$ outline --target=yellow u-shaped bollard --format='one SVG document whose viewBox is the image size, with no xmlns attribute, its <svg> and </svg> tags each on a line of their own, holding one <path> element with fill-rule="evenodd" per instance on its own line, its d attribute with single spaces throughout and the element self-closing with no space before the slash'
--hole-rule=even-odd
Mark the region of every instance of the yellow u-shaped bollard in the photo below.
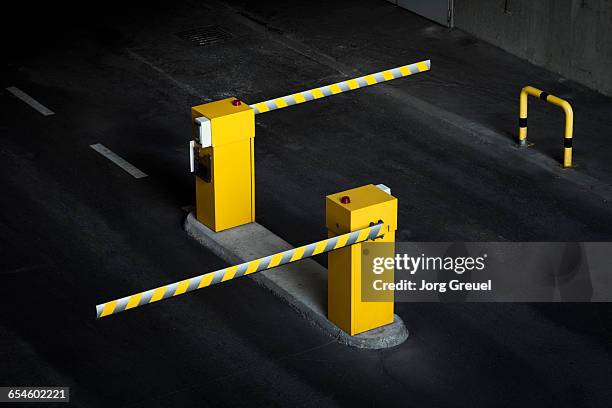
<svg viewBox="0 0 612 408">
<path fill-rule="evenodd" d="M 573 115 L 573 111 L 571 106 L 567 101 L 538 89 L 530 86 L 526 86 L 521 90 L 520 97 L 519 135 L 519 142 L 520 146 L 526 146 L 527 134 L 528 95 L 536 97 L 560 107 L 564 110 L 566 118 L 565 120 L 564 139 L 563 167 L 568 168 L 572 166 Z"/>
</svg>

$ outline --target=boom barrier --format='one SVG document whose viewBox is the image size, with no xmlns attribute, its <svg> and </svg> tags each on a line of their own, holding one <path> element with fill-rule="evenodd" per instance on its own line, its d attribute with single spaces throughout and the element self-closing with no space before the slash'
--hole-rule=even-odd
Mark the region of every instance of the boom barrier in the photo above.
<svg viewBox="0 0 612 408">
<path fill-rule="evenodd" d="M 325 86 L 312 89 L 250 105 L 254 110 L 256 114 L 268 112 L 275 110 L 344 92 L 415 74 L 430 70 L 431 66 L 430 60 L 427 60 L 371 74 Z"/>
<path fill-rule="evenodd" d="M 210 286 L 293 262 L 376 238 L 383 235 L 381 231 L 384 223 L 379 223 L 372 226 L 292 249 L 201 275 L 121 298 L 103 303 L 96 306 L 98 319 L 130 309 L 177 296 Z"/>
</svg>

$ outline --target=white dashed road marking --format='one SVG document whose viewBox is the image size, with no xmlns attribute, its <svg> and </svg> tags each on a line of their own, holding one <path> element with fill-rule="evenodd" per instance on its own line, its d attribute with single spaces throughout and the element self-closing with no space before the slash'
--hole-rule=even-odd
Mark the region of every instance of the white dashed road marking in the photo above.
<svg viewBox="0 0 612 408">
<path fill-rule="evenodd" d="M 101 144 L 96 144 L 90 145 L 90 147 L 117 165 L 137 179 L 147 177 L 147 174 L 146 174 L 110 150 Z"/>
<path fill-rule="evenodd" d="M 43 115 L 46 116 L 54 115 L 54 112 L 49 109 L 34 99 L 24 92 L 19 89 L 15 87 L 7 87 L 6 90 L 29 105 Z"/>
</svg>

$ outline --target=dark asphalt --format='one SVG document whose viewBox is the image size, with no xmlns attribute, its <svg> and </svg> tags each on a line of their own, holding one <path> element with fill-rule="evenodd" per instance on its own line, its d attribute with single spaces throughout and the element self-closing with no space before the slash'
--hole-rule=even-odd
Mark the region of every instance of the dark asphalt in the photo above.
<svg viewBox="0 0 612 408">
<path fill-rule="evenodd" d="M 49 6 L 33 11 L 23 4 L 16 14 L 32 28 L 18 35 L 3 27 L 3 39 L 11 46 L 2 65 L 0 106 L 0 386 L 53 385 L 71 387 L 72 405 L 87 407 L 269 406 L 538 407 L 609 407 L 612 402 L 611 309 L 608 304 L 398 304 L 396 309 L 412 333 L 407 342 L 391 351 L 365 351 L 342 347 L 304 320 L 285 304 L 247 278 L 95 322 L 94 307 L 97 303 L 222 267 L 224 263 L 191 240 L 182 232 L 183 206 L 193 204 L 193 177 L 188 173 L 189 107 L 233 95 L 251 103 L 431 57 L 432 72 L 267 114 L 257 116 L 256 155 L 257 218 L 260 223 L 295 245 L 324 237 L 324 195 L 368 183 L 386 183 L 400 202 L 398 240 L 547 241 L 607 241 L 612 239 L 611 207 L 604 198 L 612 188 L 612 146 L 608 141 L 612 124 L 612 100 L 518 59 L 457 30 L 449 31 L 382 1 L 358 1 L 274 3 L 265 2 L 136 4 L 130 11 L 117 1 L 94 9 L 64 10 Z M 538 100 L 530 101 L 530 139 L 537 145 L 529 152 L 514 148 L 520 87 L 529 83 L 568 99 L 575 107 L 575 170 L 560 171 L 562 114 Z M 231 40 L 209 47 L 197 47 L 174 34 L 191 28 L 218 24 L 233 34 Z M 150 176 L 138 181 L 88 147 L 100 142 Z M 45 117 L 4 90 L 16 85 L 57 114 Z"/>
</svg>

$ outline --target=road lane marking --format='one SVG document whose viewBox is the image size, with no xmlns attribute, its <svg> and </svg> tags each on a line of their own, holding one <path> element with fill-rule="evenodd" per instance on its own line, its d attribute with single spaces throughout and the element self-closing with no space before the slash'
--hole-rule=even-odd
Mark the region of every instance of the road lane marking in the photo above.
<svg viewBox="0 0 612 408">
<path fill-rule="evenodd" d="M 6 88 L 7 91 L 11 93 L 18 98 L 29 105 L 43 115 L 46 116 L 54 115 L 54 112 L 49 109 L 34 99 L 24 92 L 19 89 L 15 87 L 11 86 Z"/>
<path fill-rule="evenodd" d="M 110 150 L 101 144 L 97 143 L 89 146 L 109 160 L 117 165 L 137 179 L 147 177 L 147 174 L 146 174 Z"/>
</svg>

